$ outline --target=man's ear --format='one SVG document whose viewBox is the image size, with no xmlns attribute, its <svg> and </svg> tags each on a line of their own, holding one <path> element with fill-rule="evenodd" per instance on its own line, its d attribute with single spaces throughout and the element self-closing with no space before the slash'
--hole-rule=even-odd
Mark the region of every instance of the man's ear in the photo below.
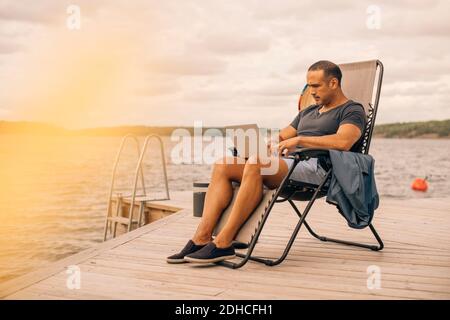
<svg viewBox="0 0 450 320">
<path fill-rule="evenodd" d="M 337 89 L 338 87 L 338 81 L 337 79 L 333 77 L 333 78 L 330 79 L 329 86 L 333 89 Z"/>
</svg>

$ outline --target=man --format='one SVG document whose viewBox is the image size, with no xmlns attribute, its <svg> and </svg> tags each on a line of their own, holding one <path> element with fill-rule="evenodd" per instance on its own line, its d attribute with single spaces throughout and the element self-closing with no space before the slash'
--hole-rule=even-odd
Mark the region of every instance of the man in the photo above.
<svg viewBox="0 0 450 320">
<path fill-rule="evenodd" d="M 278 187 L 288 172 L 289 166 L 293 165 L 293 160 L 288 158 L 271 156 L 269 163 L 262 164 L 257 157 L 250 157 L 245 164 L 238 163 L 237 159 L 232 157 L 225 158 L 215 163 L 212 171 L 211 180 L 206 196 L 202 218 L 194 235 L 180 252 L 167 258 L 168 263 L 194 262 L 199 263 L 211 263 L 234 258 L 236 253 L 231 243 L 240 227 L 262 199 L 263 191 L 263 185 L 271 189 Z M 328 61 L 318 61 L 308 69 L 307 78 L 307 84 L 316 103 L 299 112 L 290 125 L 280 131 L 278 144 L 270 143 L 268 147 L 282 155 L 286 155 L 298 146 L 305 147 L 314 147 L 349 151 L 357 151 L 362 141 L 362 137 L 366 124 L 366 115 L 362 105 L 346 98 L 341 88 L 342 73 L 337 65 Z M 292 179 L 310 183 L 319 184 L 326 172 L 318 163 L 316 158 L 298 163 L 291 177 Z M 212 234 L 220 216 L 229 204 L 233 197 L 232 180 L 240 183 L 239 191 L 227 222 L 218 235 L 212 240 Z M 274 160 L 278 163 L 278 170 L 275 174 L 267 175 L 261 174 L 261 169 L 270 166 Z"/>
</svg>

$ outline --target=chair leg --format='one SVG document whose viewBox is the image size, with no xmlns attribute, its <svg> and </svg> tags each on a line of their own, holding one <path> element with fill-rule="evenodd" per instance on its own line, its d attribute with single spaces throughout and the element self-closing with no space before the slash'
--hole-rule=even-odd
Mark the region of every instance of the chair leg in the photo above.
<svg viewBox="0 0 450 320">
<path fill-rule="evenodd" d="M 333 242 L 347 245 L 360 247 L 370 249 L 374 251 L 379 251 L 383 249 L 384 245 L 381 239 L 373 225 L 369 223 L 369 228 L 376 239 L 379 245 L 370 245 L 361 243 L 342 240 L 325 237 L 317 234 L 313 230 L 305 220 L 305 226 L 311 235 L 320 240 L 326 242 Z M 303 216 L 293 201 L 289 199 L 289 202 L 297 214 L 300 218 Z"/>
<path fill-rule="evenodd" d="M 256 261 L 270 266 L 272 262 L 270 260 L 251 256 L 254 249 L 257 241 L 265 223 L 279 193 L 279 188 L 274 195 L 265 211 L 265 212 L 255 234 L 252 239 L 250 243 L 246 254 L 244 255 L 237 253 L 236 255 L 243 259 L 238 263 L 234 263 L 229 261 L 225 261 L 217 262 L 216 264 L 224 266 L 233 269 L 237 269 L 243 266 L 250 260 Z"/>
<path fill-rule="evenodd" d="M 263 263 L 268 266 L 274 266 L 279 264 L 284 261 L 288 254 L 307 215 L 321 190 L 325 184 L 332 170 L 329 170 L 321 183 L 306 206 L 304 214 L 300 216 L 300 219 L 295 228 L 292 234 L 282 255 L 278 259 L 274 260 L 251 256 L 251 255 L 265 223 L 270 212 L 274 205 L 285 182 L 291 174 L 295 165 L 294 165 L 289 172 L 274 195 L 265 211 L 261 222 L 257 229 L 255 234 L 245 255 L 237 253 L 237 256 L 243 258 L 240 263 L 234 263 L 227 261 L 218 262 L 217 264 L 234 269 L 239 268 L 246 264 L 248 260 L 250 260 Z"/>
</svg>

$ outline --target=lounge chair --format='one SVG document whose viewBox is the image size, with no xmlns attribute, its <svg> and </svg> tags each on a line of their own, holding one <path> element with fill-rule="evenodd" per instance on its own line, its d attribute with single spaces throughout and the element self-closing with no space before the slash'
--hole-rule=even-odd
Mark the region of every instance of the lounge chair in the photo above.
<svg viewBox="0 0 450 320">
<path fill-rule="evenodd" d="M 264 188 L 262 200 L 239 230 L 235 238 L 237 242 L 248 244 L 247 252 L 245 254 L 237 253 L 238 257 L 242 258 L 240 262 L 223 261 L 218 264 L 232 268 L 240 268 L 250 260 L 273 266 L 277 265 L 284 261 L 302 225 L 304 225 L 311 235 L 321 241 L 326 241 L 369 249 L 375 251 L 382 250 L 384 246 L 381 239 L 372 223 L 368 225 L 370 230 L 377 241 L 377 245 L 368 244 L 335 239 L 322 236 L 317 234 L 305 220 L 316 199 L 327 195 L 326 181 L 331 178 L 332 168 L 330 168 L 320 185 L 307 184 L 292 180 L 290 177 L 296 165 L 301 161 L 317 157 L 330 157 L 327 149 L 307 148 L 299 149 L 290 155 L 294 160 L 294 164 L 278 188 L 271 190 Z M 383 64 L 378 60 L 367 61 L 343 64 L 339 65 L 343 73 L 342 82 L 342 88 L 344 93 L 348 98 L 361 103 L 364 107 L 367 115 L 367 124 L 364 134 L 364 141 L 360 153 L 368 154 L 376 117 L 383 76 Z M 282 255 L 276 260 L 252 256 L 253 251 L 267 219 L 275 203 L 288 201 L 298 216 L 299 220 L 288 242 Z M 220 232 L 227 220 L 236 197 L 238 185 L 234 184 L 235 193 L 232 200 L 222 215 L 214 231 L 214 235 Z M 294 202 L 294 201 L 308 201 L 302 214 Z"/>
</svg>

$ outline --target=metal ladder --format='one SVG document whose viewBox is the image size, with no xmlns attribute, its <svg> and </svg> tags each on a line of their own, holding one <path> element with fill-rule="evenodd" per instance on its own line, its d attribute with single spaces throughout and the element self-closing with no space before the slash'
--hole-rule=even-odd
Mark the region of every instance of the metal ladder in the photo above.
<svg viewBox="0 0 450 320">
<path fill-rule="evenodd" d="M 103 241 L 105 241 L 108 234 L 108 229 L 112 233 L 112 237 L 116 238 L 117 224 L 122 224 L 127 226 L 127 232 L 131 231 L 132 225 L 136 225 L 137 228 L 142 226 L 142 218 L 144 214 L 146 202 L 151 201 L 170 200 L 165 159 L 164 147 L 161 137 L 155 134 L 146 135 L 142 150 L 140 150 L 138 138 L 132 134 L 127 134 L 122 139 L 113 168 L 106 216 L 104 230 L 104 236 Z M 164 176 L 166 197 L 161 199 L 152 199 L 147 196 L 144 179 L 144 175 L 142 167 L 142 162 L 144 158 L 148 144 L 151 138 L 154 138 L 158 140 L 160 145 L 161 158 Z M 130 196 L 125 196 L 120 193 L 113 195 L 117 166 L 121 156 L 125 142 L 130 139 L 132 139 L 136 142 L 137 152 L 139 156 L 136 167 L 132 192 Z M 125 217 L 121 215 L 125 199 L 130 199 L 129 216 Z M 139 203 L 138 216 L 138 220 L 133 220 L 133 216 L 134 206 L 136 202 Z M 143 195 L 136 195 L 139 176 L 140 176 L 141 180 Z M 114 217 L 112 214 L 112 204 L 114 200 L 116 203 L 116 208 Z"/>
</svg>

